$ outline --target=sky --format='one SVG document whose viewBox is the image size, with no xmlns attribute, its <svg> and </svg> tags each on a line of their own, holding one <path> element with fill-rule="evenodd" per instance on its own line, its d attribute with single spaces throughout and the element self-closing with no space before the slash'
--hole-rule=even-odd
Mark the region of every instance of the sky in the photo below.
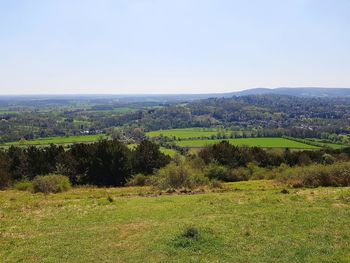
<svg viewBox="0 0 350 263">
<path fill-rule="evenodd" d="M 220 93 L 260 87 L 350 87 L 350 0 L 146 0 L 0 0 L 0 94 L 80 94 L 187 93 Z"/>
</svg>

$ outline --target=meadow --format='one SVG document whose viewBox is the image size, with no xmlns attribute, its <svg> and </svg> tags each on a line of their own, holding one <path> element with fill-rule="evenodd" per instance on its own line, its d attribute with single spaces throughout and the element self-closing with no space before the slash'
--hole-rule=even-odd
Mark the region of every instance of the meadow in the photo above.
<svg viewBox="0 0 350 263">
<path fill-rule="evenodd" d="M 90 111 L 102 113 L 119 114 L 123 114 L 135 112 L 138 110 L 136 108 L 124 107 L 116 107 L 118 108 L 114 108 L 109 110 L 91 109 L 90 110 Z"/>
<path fill-rule="evenodd" d="M 101 188 L 76 188 L 64 193 L 46 195 L 14 190 L 0 191 L 0 262 L 7 262 L 350 262 L 350 228 L 344 226 L 349 225 L 350 211 L 350 188 L 285 189 L 285 186 L 272 181 L 262 181 L 227 183 L 224 190 L 192 194 L 162 194 L 147 187 Z"/>
<path fill-rule="evenodd" d="M 174 157 L 178 152 L 176 150 L 170 149 L 164 147 L 160 147 L 160 151 L 165 154 L 171 156 L 169 157 Z M 137 144 L 129 144 L 126 146 L 130 149 L 135 149 L 133 148 L 137 147 Z"/>
<path fill-rule="evenodd" d="M 204 137 L 209 137 L 217 135 L 218 133 L 228 135 L 232 132 L 225 130 L 216 129 L 208 128 L 184 128 L 182 129 L 173 129 L 165 130 L 151 131 L 146 133 L 147 136 L 152 137 L 157 137 L 161 136 L 173 138 L 174 137 L 181 139 L 193 138 Z"/>
<path fill-rule="evenodd" d="M 4 143 L 0 145 L 5 147 L 12 146 L 19 146 L 34 145 L 43 146 L 41 145 L 57 144 L 62 145 L 76 143 L 82 143 L 95 142 L 101 139 L 107 139 L 110 137 L 109 136 L 102 134 L 98 134 L 96 135 L 92 135 L 72 136 L 52 137 L 40 138 L 33 140 L 25 140 L 21 141 Z"/>
<path fill-rule="evenodd" d="M 228 142 L 237 146 L 259 147 L 266 148 L 280 148 L 303 149 L 319 149 L 319 147 L 298 142 L 290 140 L 283 138 L 239 138 L 235 139 L 227 139 Z M 210 140 L 190 140 L 176 141 L 175 144 L 181 147 L 199 148 L 214 144 L 219 142 L 223 139 L 216 139 Z"/>
</svg>

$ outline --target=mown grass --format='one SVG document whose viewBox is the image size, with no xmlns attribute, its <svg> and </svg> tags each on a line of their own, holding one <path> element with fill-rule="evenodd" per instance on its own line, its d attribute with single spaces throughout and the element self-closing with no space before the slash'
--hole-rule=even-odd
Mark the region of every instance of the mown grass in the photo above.
<svg viewBox="0 0 350 263">
<path fill-rule="evenodd" d="M 235 139 L 227 139 L 228 142 L 237 146 L 259 147 L 266 148 L 280 148 L 303 149 L 319 149 L 319 147 L 298 142 L 290 140 L 283 138 L 239 138 Z M 179 146 L 183 147 L 198 148 L 203 147 L 217 143 L 222 142 L 222 139 L 215 139 L 213 140 L 192 140 L 176 141 L 175 143 Z"/>
<path fill-rule="evenodd" d="M 99 135 L 95 135 L 73 136 L 52 137 L 42 138 L 41 138 L 33 140 L 22 141 L 10 142 L 2 144 L 1 146 L 9 146 L 13 145 L 13 146 L 34 145 L 39 145 L 60 144 L 65 144 L 80 143 L 95 142 L 101 139 L 107 139 L 110 137 L 109 136 L 101 134 L 97 134 Z"/>
<path fill-rule="evenodd" d="M 47 195 L 9 190 L 0 192 L 0 262 L 7 262 L 350 262 L 350 230 L 349 226 L 350 210 L 350 188 L 288 189 L 287 193 L 280 191 L 285 187 L 270 181 L 252 181 L 227 184 L 227 192 L 190 195 L 179 195 L 153 196 L 152 190 L 147 187 L 116 188 L 112 189 L 78 188 L 65 193 Z M 194 238 L 186 234 L 190 231 L 197 233 Z"/>
</svg>

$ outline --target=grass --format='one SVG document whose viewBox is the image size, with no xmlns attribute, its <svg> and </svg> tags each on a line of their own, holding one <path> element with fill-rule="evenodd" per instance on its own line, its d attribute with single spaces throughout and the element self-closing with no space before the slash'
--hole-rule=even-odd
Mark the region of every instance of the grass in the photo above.
<svg viewBox="0 0 350 263">
<path fill-rule="evenodd" d="M 105 135 L 101 134 L 97 134 L 99 135 L 92 135 L 76 136 L 72 136 L 52 137 L 42 138 L 20 142 L 20 141 L 15 142 L 11 142 L 5 143 L 0 146 L 8 146 L 6 147 L 13 145 L 13 146 L 34 145 L 39 145 L 60 144 L 65 144 L 80 143 L 95 142 L 101 139 L 108 139 L 109 137 Z"/>
<path fill-rule="evenodd" d="M 171 156 L 169 157 L 174 157 L 178 152 L 176 150 L 164 148 L 165 147 L 160 147 L 160 151 L 165 154 Z"/>
<path fill-rule="evenodd" d="M 0 192 L 0 262 L 7 262 L 350 262 L 350 228 L 345 226 L 349 225 L 350 211 L 350 188 L 289 189 L 287 194 L 280 193 L 284 187 L 271 181 L 252 181 L 227 184 L 228 191 L 221 193 L 208 193 L 193 195 L 174 195 L 158 196 L 148 195 L 152 191 L 146 187 L 115 188 L 109 189 L 85 188 L 77 188 L 65 193 L 46 195 L 10 190 Z M 196 234 L 191 236 L 188 232 Z"/>
<path fill-rule="evenodd" d="M 341 149 L 349 146 L 342 144 L 338 143 L 334 143 L 324 142 L 320 139 L 311 138 L 310 140 L 310 138 L 306 138 L 306 141 L 310 141 L 311 143 L 314 142 L 320 143 L 326 146 L 326 147 L 330 147 L 332 149 Z"/>
<path fill-rule="evenodd" d="M 168 149 L 164 147 L 160 147 L 160 151 L 165 154 L 169 155 L 170 157 L 174 157 L 177 153 L 177 151 L 172 149 Z M 130 149 L 133 149 L 137 147 L 137 144 L 130 144 L 126 146 Z"/>
<path fill-rule="evenodd" d="M 322 142 L 322 144 L 326 146 L 331 148 L 332 149 L 341 149 L 346 147 L 348 146 L 340 144 L 332 143 L 326 143 Z"/>
<path fill-rule="evenodd" d="M 290 140 L 283 138 L 239 138 L 237 139 L 227 139 L 230 143 L 239 146 L 259 147 L 266 148 L 281 148 L 302 149 L 319 149 L 319 147 L 298 142 Z M 176 144 L 181 147 L 199 148 L 214 144 L 223 140 L 221 139 L 215 139 L 213 140 L 192 140 L 176 141 Z"/>
<path fill-rule="evenodd" d="M 191 138 L 205 137 L 209 137 L 213 135 L 217 135 L 219 133 L 224 133 L 228 135 L 232 132 L 228 131 L 216 129 L 202 128 L 185 128 L 183 129 L 176 129 L 162 130 L 147 132 L 146 135 L 150 137 L 157 137 L 163 135 L 161 136 L 168 137 L 174 137 L 182 139 Z"/>
<path fill-rule="evenodd" d="M 135 112 L 138 110 L 134 108 L 124 107 L 116 107 L 118 108 L 114 108 L 110 110 L 102 110 L 94 109 L 90 111 L 93 111 L 102 113 L 106 113 L 123 114 Z"/>
</svg>

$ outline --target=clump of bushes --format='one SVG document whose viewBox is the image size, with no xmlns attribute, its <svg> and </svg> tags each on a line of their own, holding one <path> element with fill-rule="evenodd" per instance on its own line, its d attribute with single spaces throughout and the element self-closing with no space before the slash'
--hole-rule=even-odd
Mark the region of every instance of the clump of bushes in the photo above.
<svg viewBox="0 0 350 263">
<path fill-rule="evenodd" d="M 71 187 L 70 181 L 69 181 L 68 177 L 60 175 L 52 174 L 48 175 L 35 177 L 32 183 L 33 185 L 33 191 L 34 193 L 41 192 L 46 194 L 51 193 L 56 193 L 68 191 Z"/>
<path fill-rule="evenodd" d="M 229 181 L 228 178 L 230 174 L 230 170 L 226 167 L 222 165 L 214 164 L 216 163 L 211 163 L 204 169 L 204 173 L 206 177 L 207 177 L 210 179 L 215 179 L 225 181 Z"/>
<path fill-rule="evenodd" d="M 216 179 L 222 181 L 228 182 L 245 181 L 250 180 L 269 179 L 273 179 L 282 171 L 288 166 L 283 163 L 280 167 L 276 167 L 272 169 L 261 167 L 254 163 L 248 163 L 246 167 L 231 168 L 215 163 L 211 163 L 204 168 L 204 174 L 210 179 Z"/>
<path fill-rule="evenodd" d="M 142 175 L 144 174 L 136 174 L 131 179 L 130 178 L 126 184 L 128 186 L 145 186 L 150 184 L 150 176 Z"/>
<path fill-rule="evenodd" d="M 285 169 L 278 178 L 280 180 L 287 183 L 293 187 L 308 187 L 331 186 L 350 186 L 350 162 L 345 162 L 341 163 L 336 163 L 329 165 L 325 165 L 317 164 L 301 167 L 296 167 Z"/>
<path fill-rule="evenodd" d="M 152 176 L 150 181 L 152 185 L 160 189 L 166 189 L 193 188 L 206 185 L 210 186 L 211 180 L 203 174 L 201 170 L 199 170 L 191 166 L 190 162 L 180 161 L 179 160 L 176 162 L 172 162 L 165 167 L 160 169 L 156 172 L 154 176 Z"/>
<path fill-rule="evenodd" d="M 19 181 L 14 184 L 14 189 L 21 191 L 32 191 L 33 189 L 33 185 L 31 181 Z"/>
</svg>

